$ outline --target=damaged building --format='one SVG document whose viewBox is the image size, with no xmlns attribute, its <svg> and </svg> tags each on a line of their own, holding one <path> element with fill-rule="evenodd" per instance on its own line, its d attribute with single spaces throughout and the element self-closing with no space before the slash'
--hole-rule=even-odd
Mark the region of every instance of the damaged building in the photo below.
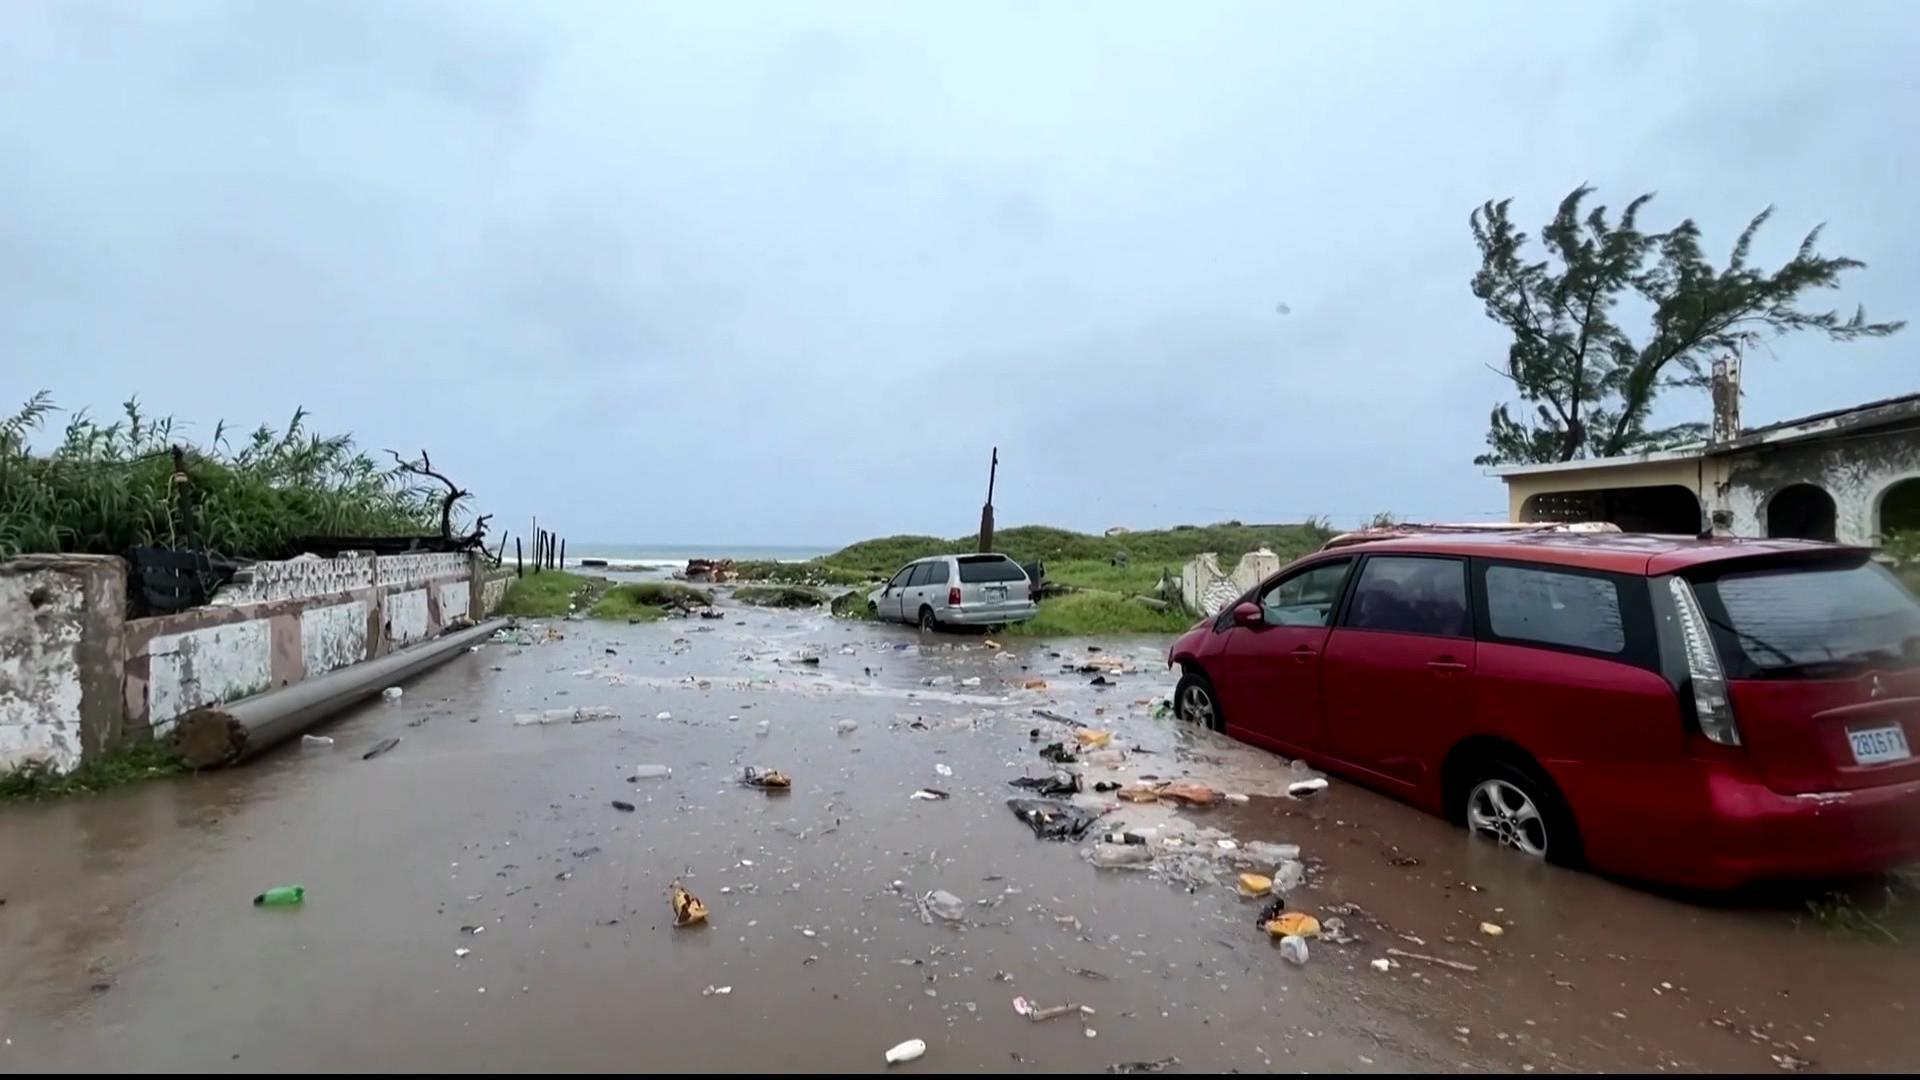
<svg viewBox="0 0 1920 1080">
<path fill-rule="evenodd" d="M 1511 520 L 1523 522 L 1610 521 L 1627 531 L 1681 534 L 1711 531 L 1719 535 L 1802 538 L 1868 545 L 1891 533 L 1920 529 L 1920 394 L 1911 394 L 1744 430 L 1722 418 L 1712 439 L 1694 446 L 1621 457 L 1499 467 L 1489 471 L 1507 484 Z"/>
</svg>

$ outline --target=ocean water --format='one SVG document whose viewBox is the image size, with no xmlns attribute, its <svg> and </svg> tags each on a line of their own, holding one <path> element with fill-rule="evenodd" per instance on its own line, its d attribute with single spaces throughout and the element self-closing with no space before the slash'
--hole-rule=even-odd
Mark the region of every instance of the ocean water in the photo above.
<svg viewBox="0 0 1920 1080">
<path fill-rule="evenodd" d="M 751 560 L 801 561 L 830 553 L 834 548 L 818 545 L 684 544 L 596 543 L 584 542 L 567 550 L 567 566 L 576 568 L 582 559 L 605 559 L 609 569 L 642 571 L 680 569 L 691 558 Z"/>
</svg>

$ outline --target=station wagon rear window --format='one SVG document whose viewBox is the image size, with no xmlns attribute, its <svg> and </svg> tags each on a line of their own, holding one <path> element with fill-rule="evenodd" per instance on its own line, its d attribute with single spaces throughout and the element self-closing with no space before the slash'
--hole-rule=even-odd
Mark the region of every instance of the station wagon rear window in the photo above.
<svg viewBox="0 0 1920 1080">
<path fill-rule="evenodd" d="M 1857 561 L 1729 572 L 1694 584 L 1713 630 L 1720 655 L 1731 660 L 1737 677 L 1837 677 L 1868 667 L 1908 667 L 1920 662 L 1920 602 L 1885 568 L 1863 557 Z"/>
<path fill-rule="evenodd" d="M 961 582 L 970 584 L 1024 581 L 1027 576 L 1018 564 L 1007 558 L 998 556 L 963 556 L 958 559 Z"/>
</svg>

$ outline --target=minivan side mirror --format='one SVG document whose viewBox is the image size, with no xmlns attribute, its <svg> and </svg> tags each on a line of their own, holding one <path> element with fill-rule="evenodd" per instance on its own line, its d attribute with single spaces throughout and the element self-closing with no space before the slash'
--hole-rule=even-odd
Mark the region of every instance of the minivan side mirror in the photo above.
<svg viewBox="0 0 1920 1080">
<path fill-rule="evenodd" d="M 1250 601 L 1244 601 L 1239 603 L 1234 607 L 1232 615 L 1233 621 L 1238 626 L 1250 628 L 1256 628 L 1265 625 L 1264 613 L 1259 605 Z"/>
</svg>

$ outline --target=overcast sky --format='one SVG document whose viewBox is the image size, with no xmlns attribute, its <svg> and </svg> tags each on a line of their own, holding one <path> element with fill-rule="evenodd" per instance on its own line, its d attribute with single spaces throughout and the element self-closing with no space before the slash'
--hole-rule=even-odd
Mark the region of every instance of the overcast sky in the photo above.
<svg viewBox="0 0 1920 1080">
<path fill-rule="evenodd" d="M 1752 212 L 1779 206 L 1757 254 L 1773 263 L 1824 219 L 1826 249 L 1868 261 L 1834 300 L 1881 318 L 1920 318 L 1919 5 L 1904 3 L 954 3 L 225 3 L 0 1 L 0 408 L 46 387 L 62 406 L 110 409 L 129 394 L 195 424 L 281 422 L 298 404 L 371 447 L 425 448 L 517 533 L 532 512 L 579 540 L 831 544 L 887 532 L 967 533 L 976 523 L 990 445 L 1002 448 L 998 520 L 1086 527 L 1329 516 L 1346 525 L 1379 510 L 1448 520 L 1505 516 L 1503 488 L 1475 467 L 1507 342 L 1467 288 L 1477 261 L 1466 218 L 1482 200 L 1510 195 L 1530 232 L 1583 180 L 1611 206 L 1656 188 L 1646 225 L 1697 217 L 1718 260 Z M 1748 360 L 1749 424 L 1920 389 L 1912 330 L 1882 343 L 1789 339 Z M 1664 419 L 1705 419 L 1705 396 L 1669 400 Z"/>
</svg>

